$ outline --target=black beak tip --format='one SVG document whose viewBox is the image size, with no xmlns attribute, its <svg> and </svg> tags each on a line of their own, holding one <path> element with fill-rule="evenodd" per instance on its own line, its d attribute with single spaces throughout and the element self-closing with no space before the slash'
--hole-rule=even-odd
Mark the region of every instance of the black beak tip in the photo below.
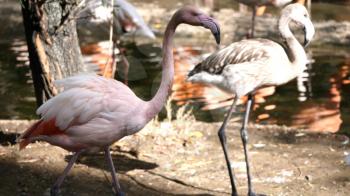
<svg viewBox="0 0 350 196">
<path fill-rule="evenodd" d="M 220 31 L 220 27 L 218 23 L 212 18 L 205 16 L 207 17 L 202 17 L 200 18 L 201 22 L 201 25 L 206 28 L 209 29 L 215 38 L 217 44 L 220 44 L 221 35 Z"/>
<path fill-rule="evenodd" d="M 217 44 L 219 45 L 221 40 L 220 35 L 220 33 L 215 33 L 214 36 Z"/>
<path fill-rule="evenodd" d="M 304 41 L 303 45 L 305 49 L 308 45 L 309 45 L 310 41 L 311 40 L 307 39 L 306 34 L 306 28 L 305 27 L 303 28 L 304 34 Z"/>
<path fill-rule="evenodd" d="M 311 41 L 305 38 L 304 41 L 304 42 L 303 46 L 306 47 L 309 45 L 310 42 Z"/>
</svg>

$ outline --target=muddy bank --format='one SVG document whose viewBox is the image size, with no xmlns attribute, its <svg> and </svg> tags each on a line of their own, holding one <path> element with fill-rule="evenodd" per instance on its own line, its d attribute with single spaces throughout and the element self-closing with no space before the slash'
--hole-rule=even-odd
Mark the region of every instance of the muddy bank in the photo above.
<svg viewBox="0 0 350 196">
<path fill-rule="evenodd" d="M 168 122 L 159 123 L 155 121 L 150 123 L 147 127 L 136 135 L 124 139 L 115 144 L 112 148 L 113 159 L 118 172 L 122 187 L 128 195 L 230 195 L 229 179 L 226 171 L 224 159 L 216 133 L 219 123 L 201 123 L 189 118 Z M 257 192 L 269 195 L 350 195 L 350 167 L 345 162 L 345 157 L 350 151 L 350 147 L 343 136 L 331 134 L 317 134 L 284 127 L 251 125 L 249 129 L 250 135 L 249 149 L 251 153 L 253 181 Z M 29 125 L 28 121 L 0 121 L 1 144 L 0 149 L 0 172 L 2 177 L 0 181 L 0 195 L 47 195 L 49 188 L 66 165 L 70 155 L 65 150 L 40 142 L 31 145 L 23 151 L 18 151 L 18 145 L 14 143 L 15 137 Z M 64 183 L 62 189 L 62 195 L 112 195 L 110 184 L 110 176 L 102 153 L 95 153 L 82 156 Z M 228 138 L 230 155 L 236 175 L 238 190 L 244 196 L 247 190 L 243 152 L 238 132 L 240 124 L 230 123 L 228 131 Z"/>
</svg>

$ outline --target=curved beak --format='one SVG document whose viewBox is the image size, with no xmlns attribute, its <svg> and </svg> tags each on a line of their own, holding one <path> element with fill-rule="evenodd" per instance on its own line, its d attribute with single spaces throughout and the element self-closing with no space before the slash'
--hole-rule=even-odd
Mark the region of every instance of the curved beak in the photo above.
<svg viewBox="0 0 350 196">
<path fill-rule="evenodd" d="M 304 29 L 304 48 L 305 46 L 306 48 L 312 39 L 315 33 L 315 30 L 313 25 L 311 21 L 312 20 L 306 19 L 308 20 L 305 20 L 304 26 L 303 31 Z"/>
<path fill-rule="evenodd" d="M 200 15 L 202 16 L 199 16 L 199 19 L 203 27 L 204 27 L 210 30 L 215 38 L 217 44 L 220 44 L 220 29 L 219 24 L 212 18 L 204 15 Z"/>
</svg>

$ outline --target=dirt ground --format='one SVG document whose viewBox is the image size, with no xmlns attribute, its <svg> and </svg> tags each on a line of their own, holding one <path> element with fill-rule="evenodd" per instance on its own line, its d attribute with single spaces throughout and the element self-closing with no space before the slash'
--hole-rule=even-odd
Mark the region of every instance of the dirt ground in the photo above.
<svg viewBox="0 0 350 196">
<path fill-rule="evenodd" d="M 171 123 L 167 121 L 160 123 L 154 121 L 138 134 L 124 139 L 112 146 L 112 154 L 122 188 L 127 195 L 229 195 L 231 189 L 223 155 L 216 132 L 219 127 L 219 123 L 206 123 L 189 120 L 178 120 Z M 350 146 L 346 141 L 346 137 L 332 134 L 318 134 L 298 131 L 287 127 L 251 125 L 249 129 L 250 135 L 249 149 L 251 154 L 253 182 L 257 192 L 269 195 L 350 195 L 350 166 L 345 163 L 345 155 L 350 152 Z M 0 121 L 1 136 L 0 157 L 0 195 L 48 195 L 49 188 L 65 167 L 70 156 L 65 150 L 40 142 L 31 145 L 23 151 L 18 151 L 18 146 L 14 141 L 17 135 L 28 126 L 29 121 Z M 92 196 L 113 195 L 110 184 L 110 175 L 102 153 L 92 153 L 82 155 L 63 184 L 61 191 L 61 195 L 87 195 Z M 244 157 L 239 135 L 239 124 L 231 123 L 228 128 L 228 135 L 229 149 L 239 193 L 245 196 L 247 190 Z"/>
</svg>

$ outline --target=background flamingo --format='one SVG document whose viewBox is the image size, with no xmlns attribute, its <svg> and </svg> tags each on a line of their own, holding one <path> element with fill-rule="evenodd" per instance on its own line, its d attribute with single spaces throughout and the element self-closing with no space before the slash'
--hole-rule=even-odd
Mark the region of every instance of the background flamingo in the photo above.
<svg viewBox="0 0 350 196">
<path fill-rule="evenodd" d="M 113 79 L 115 71 L 114 63 L 115 55 L 119 53 L 120 61 L 124 67 L 124 83 L 127 84 L 128 78 L 129 63 L 125 55 L 125 49 L 120 46 L 120 40 L 123 35 L 130 35 L 155 40 L 155 35 L 151 29 L 139 14 L 134 6 L 125 0 L 113 0 L 113 8 L 109 0 L 105 4 L 100 0 L 88 0 L 83 9 L 79 11 L 77 22 L 81 34 L 80 38 L 86 39 L 86 34 L 91 34 L 104 32 L 107 34 L 109 30 L 109 24 L 113 19 L 113 40 L 115 49 L 109 49 L 111 48 L 110 44 L 100 43 L 86 45 L 82 47 L 82 52 L 90 51 L 87 53 L 95 55 L 90 59 L 88 59 L 85 63 L 102 66 L 102 75 Z M 99 63 L 103 61 L 103 64 Z"/>
<path fill-rule="evenodd" d="M 251 30 L 249 34 L 250 39 L 251 38 L 254 38 L 255 24 L 255 17 L 258 15 L 262 15 L 267 5 L 268 6 L 282 7 L 289 3 L 293 1 L 294 0 L 237 0 L 238 2 L 248 6 L 252 8 L 252 19 Z M 303 4 L 304 4 L 305 0 L 296 0 L 296 2 Z"/>
<path fill-rule="evenodd" d="M 92 23 L 99 26 L 97 27 L 101 27 L 108 31 L 108 25 L 110 21 L 114 18 L 115 35 L 118 37 L 126 33 L 130 33 L 147 38 L 151 39 L 155 39 L 155 36 L 153 32 L 143 19 L 138 13 L 135 7 L 126 0 L 114 0 L 114 8 L 110 7 L 110 3 L 108 0 L 105 5 L 101 0 L 87 0 L 85 6 L 79 13 L 77 21 L 78 25 L 85 30 L 91 28 Z"/>
<path fill-rule="evenodd" d="M 82 152 L 101 148 L 105 150 L 105 155 L 111 170 L 113 187 L 118 195 L 123 195 L 115 171 L 109 149 L 111 144 L 128 135 L 134 134 L 144 127 L 162 108 L 168 97 L 172 83 L 174 73 L 172 47 L 172 42 L 176 27 L 180 24 L 184 23 L 196 26 L 202 26 L 211 30 L 219 44 L 220 39 L 220 31 L 217 23 L 211 18 L 195 8 L 187 6 L 176 12 L 171 19 L 165 31 L 163 44 L 162 79 L 160 86 L 155 96 L 149 101 L 144 101 L 139 98 L 125 85 L 115 80 L 93 75 L 83 75 L 70 77 L 56 82 L 57 87 L 63 87 L 64 91 L 48 101 L 37 109 L 37 113 L 43 117 L 34 124 L 19 137 L 20 143 L 20 149 L 24 148 L 31 142 L 38 140 L 45 141 L 75 153 L 69 162 L 62 175 L 56 181 L 51 189 L 51 195 L 58 195 L 60 185 L 78 157 Z"/>
<path fill-rule="evenodd" d="M 252 96 L 257 89 L 266 86 L 272 86 L 284 84 L 293 79 L 300 74 L 306 69 L 307 59 L 306 53 L 301 45 L 290 30 L 289 25 L 292 21 L 303 26 L 305 31 L 305 47 L 313 37 L 315 31 L 306 8 L 300 4 L 297 3 L 286 6 L 282 11 L 278 27 L 282 38 L 285 42 L 287 48 L 286 52 L 281 45 L 270 40 L 264 39 L 249 39 L 234 43 L 214 53 L 200 63 L 188 74 L 188 81 L 211 84 L 235 95 L 234 100 L 218 132 L 219 137 L 223 148 L 231 183 L 233 196 L 238 194 L 235 186 L 230 162 L 228 158 L 225 129 L 232 112 L 234 111 L 237 100 L 243 96 L 248 94 L 248 100 L 241 130 L 241 137 L 244 149 L 248 181 L 248 193 L 250 196 L 255 195 L 252 188 L 247 147 L 248 135 L 247 130 L 247 126 L 252 100 Z"/>
</svg>

